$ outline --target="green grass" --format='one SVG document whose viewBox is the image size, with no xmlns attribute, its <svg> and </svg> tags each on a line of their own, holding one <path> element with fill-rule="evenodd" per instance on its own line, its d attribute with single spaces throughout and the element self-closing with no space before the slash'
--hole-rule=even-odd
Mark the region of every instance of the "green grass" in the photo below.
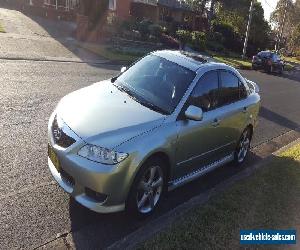
<svg viewBox="0 0 300 250">
<path fill-rule="evenodd" d="M 1 23 L 0 24 L 0 33 L 5 33 L 5 31 Z"/>
<path fill-rule="evenodd" d="M 283 58 L 286 62 L 296 64 L 300 64 L 300 60 L 295 57 L 283 57 Z"/>
<path fill-rule="evenodd" d="M 212 198 L 206 205 L 192 209 L 188 214 L 181 218 L 164 232 L 160 233 L 151 239 L 139 246 L 140 249 L 237 249 L 241 248 L 239 241 L 239 233 L 240 229 L 288 229 L 293 228 L 300 232 L 300 144 L 279 155 L 281 156 L 274 156 L 272 160 L 263 167 L 257 170 L 247 179 L 239 181 L 226 191 Z M 286 246 L 279 246 L 278 249 L 288 248 Z M 268 249 L 273 248 L 275 246 L 268 246 Z"/>
<path fill-rule="evenodd" d="M 243 69 L 251 69 L 252 67 L 251 60 L 247 59 L 243 59 L 235 57 L 230 57 L 217 55 L 212 57 L 220 62 L 227 64 L 236 68 Z"/>
<path fill-rule="evenodd" d="M 139 55 L 135 55 L 127 53 L 124 53 L 117 51 L 112 50 L 109 46 L 94 44 L 87 43 L 83 43 L 78 45 L 85 49 L 86 49 L 106 59 L 113 61 L 118 61 L 126 63 L 130 63 L 136 60 L 141 56 Z"/>
<path fill-rule="evenodd" d="M 284 70 L 286 71 L 290 71 L 295 69 L 295 65 L 294 67 L 291 63 L 285 62 Z"/>
</svg>

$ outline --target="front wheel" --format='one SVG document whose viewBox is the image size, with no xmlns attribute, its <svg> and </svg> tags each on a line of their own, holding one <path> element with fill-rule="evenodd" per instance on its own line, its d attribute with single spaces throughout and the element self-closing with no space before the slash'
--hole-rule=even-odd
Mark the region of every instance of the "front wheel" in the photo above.
<svg viewBox="0 0 300 250">
<path fill-rule="evenodd" d="M 250 128 L 246 128 L 243 132 L 241 136 L 235 152 L 235 162 L 238 164 L 242 164 L 245 160 L 248 154 L 250 148 L 251 138 L 251 132 Z"/>
<path fill-rule="evenodd" d="M 158 206 L 161 200 L 164 191 L 165 181 L 165 176 L 164 172 L 165 166 L 163 162 L 158 158 L 154 158 L 149 160 L 143 165 L 141 169 L 138 173 L 133 184 L 133 186 L 129 195 L 126 206 L 130 213 L 141 216 L 145 216 L 151 214 Z"/>
</svg>

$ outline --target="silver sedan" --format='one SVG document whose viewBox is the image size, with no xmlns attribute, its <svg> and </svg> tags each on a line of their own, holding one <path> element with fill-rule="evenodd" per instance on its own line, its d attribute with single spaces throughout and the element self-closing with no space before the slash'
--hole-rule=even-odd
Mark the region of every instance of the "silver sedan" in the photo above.
<svg viewBox="0 0 300 250">
<path fill-rule="evenodd" d="M 96 212 L 107 213 L 121 211 L 126 209 L 136 214 L 143 215 L 151 214 L 159 204 L 164 193 L 177 187 L 231 161 L 239 165 L 245 160 L 256 124 L 260 105 L 260 98 L 257 84 L 242 77 L 238 71 L 224 64 L 211 62 L 200 56 L 178 51 L 157 51 L 146 56 L 127 69 L 123 67 L 119 76 L 92 85 L 69 94 L 62 99 L 50 118 L 48 129 L 48 164 L 53 177 L 65 191 L 71 195 L 82 205 Z"/>
</svg>

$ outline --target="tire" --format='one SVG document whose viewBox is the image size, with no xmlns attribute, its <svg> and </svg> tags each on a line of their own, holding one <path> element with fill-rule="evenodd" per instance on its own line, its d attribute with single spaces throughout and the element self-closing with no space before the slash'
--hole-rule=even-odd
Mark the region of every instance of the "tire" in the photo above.
<svg viewBox="0 0 300 250">
<path fill-rule="evenodd" d="M 250 147 L 252 136 L 252 132 L 249 126 L 243 132 L 240 138 L 234 154 L 234 161 L 237 165 L 241 165 L 245 160 L 247 157 Z"/>
<path fill-rule="evenodd" d="M 159 206 L 166 189 L 167 178 L 166 177 L 166 166 L 164 162 L 158 157 L 153 157 L 146 161 L 141 168 L 137 174 L 134 181 L 129 194 L 128 198 L 126 202 L 126 211 L 135 216 L 142 217 L 148 216 L 152 214 Z"/>
<path fill-rule="evenodd" d="M 265 70 L 268 74 L 271 73 L 271 66 L 266 65 L 265 68 Z"/>
<path fill-rule="evenodd" d="M 279 72 L 279 75 L 282 75 L 284 70 L 284 68 L 282 66 Z"/>
</svg>

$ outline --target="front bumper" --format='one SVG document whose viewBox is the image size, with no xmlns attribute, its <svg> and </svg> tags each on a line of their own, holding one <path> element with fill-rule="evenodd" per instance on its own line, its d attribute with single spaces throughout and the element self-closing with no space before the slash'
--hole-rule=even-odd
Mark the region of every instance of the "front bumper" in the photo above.
<svg viewBox="0 0 300 250">
<path fill-rule="evenodd" d="M 103 202 L 100 202 L 92 198 L 88 195 L 86 194 L 84 185 L 83 185 L 79 182 L 77 178 L 75 178 L 72 176 L 75 180 L 73 186 L 70 182 L 63 178 L 63 177 L 57 170 L 50 159 L 48 157 L 48 165 L 52 175 L 57 182 L 63 190 L 71 195 L 77 202 L 93 211 L 101 213 L 110 213 L 122 211 L 125 209 L 125 202 L 117 205 L 107 205 L 107 203 L 110 203 L 109 199 L 113 198 L 108 196 Z"/>
<path fill-rule="evenodd" d="M 63 147 L 65 144 L 60 145 L 54 140 L 52 126 L 54 115 L 53 113 L 50 119 L 48 126 L 48 141 L 50 146 L 56 155 L 61 167 L 60 171 L 57 170 L 52 161 L 48 157 L 48 166 L 54 178 L 63 189 L 73 197 L 78 202 L 84 206 L 96 212 L 103 213 L 109 213 L 121 211 L 125 209 L 125 204 L 130 188 L 136 168 L 133 162 L 133 156 L 130 156 L 119 164 L 113 165 L 106 165 L 91 161 L 82 157 L 77 154 L 80 148 L 87 143 L 83 140 L 68 127 L 65 123 L 61 124 L 61 131 L 74 139 L 73 143 Z"/>
</svg>

